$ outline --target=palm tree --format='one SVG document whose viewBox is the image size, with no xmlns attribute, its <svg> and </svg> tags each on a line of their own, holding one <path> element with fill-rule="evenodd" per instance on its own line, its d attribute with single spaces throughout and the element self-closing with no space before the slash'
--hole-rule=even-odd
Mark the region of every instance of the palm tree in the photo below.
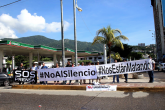
<svg viewBox="0 0 165 110">
<path fill-rule="evenodd" d="M 103 27 L 103 28 L 97 31 L 97 34 L 93 41 L 92 45 L 96 43 L 100 43 L 105 44 L 108 46 L 109 52 L 109 60 L 111 64 L 111 47 L 114 46 L 118 46 L 122 48 L 123 50 L 124 48 L 124 47 L 121 41 L 119 40 L 129 40 L 126 36 L 122 35 L 120 34 L 122 34 L 120 30 L 118 29 L 111 29 L 110 25 L 109 27 L 108 25 L 107 28 Z M 98 35 L 102 34 L 101 35 L 101 36 Z M 119 36 L 114 36 L 117 35 Z M 121 35 L 118 35 L 119 34 Z"/>
</svg>

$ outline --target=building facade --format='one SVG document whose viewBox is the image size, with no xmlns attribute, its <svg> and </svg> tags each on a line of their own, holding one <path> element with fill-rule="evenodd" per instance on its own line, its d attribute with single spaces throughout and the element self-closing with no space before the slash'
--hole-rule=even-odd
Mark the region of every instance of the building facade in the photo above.
<svg viewBox="0 0 165 110">
<path fill-rule="evenodd" d="M 151 0 L 151 4 L 153 7 L 154 19 L 155 29 L 156 45 L 157 60 L 160 61 L 162 61 L 163 57 L 163 54 L 165 54 L 165 0 Z"/>
<path fill-rule="evenodd" d="M 145 47 L 145 43 L 138 43 L 138 46 Z"/>
</svg>

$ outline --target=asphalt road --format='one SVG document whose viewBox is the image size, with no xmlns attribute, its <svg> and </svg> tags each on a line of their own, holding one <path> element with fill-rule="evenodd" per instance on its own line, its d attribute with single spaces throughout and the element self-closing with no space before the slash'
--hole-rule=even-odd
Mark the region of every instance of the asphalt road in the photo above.
<svg viewBox="0 0 165 110">
<path fill-rule="evenodd" d="M 37 90 L 40 91 L 35 93 L 37 94 L 31 93 L 27 93 L 23 92 L 17 93 L 5 92 L 1 91 L 0 94 L 0 110 L 164 110 L 165 108 L 165 92 L 121 92 L 115 91 L 117 92 L 96 92 L 76 91 L 55 91 Z M 43 92 L 40 95 L 39 92 Z M 63 94 L 64 95 L 60 95 L 58 94 Z M 52 92 L 52 94 L 48 93 Z M 41 107 L 38 106 L 41 105 Z"/>
</svg>

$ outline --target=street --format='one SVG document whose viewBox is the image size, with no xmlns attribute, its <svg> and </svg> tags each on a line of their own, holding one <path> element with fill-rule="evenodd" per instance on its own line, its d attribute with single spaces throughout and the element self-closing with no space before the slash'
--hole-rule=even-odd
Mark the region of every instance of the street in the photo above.
<svg viewBox="0 0 165 110">
<path fill-rule="evenodd" d="M 145 110 L 154 110 L 156 109 L 161 110 L 165 109 L 165 92 L 126 92 L 122 91 L 110 92 L 105 92 L 101 91 L 97 92 L 89 92 L 77 90 L 73 91 L 56 90 L 23 90 L 1 89 L 0 92 L 0 110 L 136 110 L 140 109 Z M 41 105 L 41 107 L 38 106 Z"/>
<path fill-rule="evenodd" d="M 8 87 L 0 86 L 0 110 L 136 110 L 140 109 L 145 110 L 153 110 L 157 109 L 160 110 L 164 110 L 165 108 L 165 91 L 163 92 L 141 92 L 143 91 L 135 92 L 114 91 L 112 92 L 100 91 L 96 91 L 74 90 L 50 90 L 18 89 L 11 89 L 11 86 Z M 164 84 L 165 73 L 156 71 L 154 73 L 155 78 L 155 82 L 150 85 L 159 84 Z M 148 74 L 144 73 L 145 78 L 143 79 L 129 79 L 130 82 L 128 84 L 138 84 L 145 85 L 150 83 L 145 83 L 143 82 L 148 82 Z M 120 85 L 125 85 L 124 80 L 125 79 L 119 79 L 121 80 Z M 106 79 L 104 81 L 111 82 Z M 19 84 L 17 83 L 12 83 L 15 84 Z M 108 79 L 111 80 L 113 79 Z"/>
</svg>

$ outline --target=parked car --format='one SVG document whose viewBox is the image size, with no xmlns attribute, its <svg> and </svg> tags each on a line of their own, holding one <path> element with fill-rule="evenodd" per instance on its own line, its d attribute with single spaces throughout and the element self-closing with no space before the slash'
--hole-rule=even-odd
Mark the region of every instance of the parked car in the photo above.
<svg viewBox="0 0 165 110">
<path fill-rule="evenodd" d="M 160 71 L 165 71 L 165 63 L 160 63 L 160 67 L 159 65 Z"/>
<path fill-rule="evenodd" d="M 155 66 L 155 70 L 158 70 L 159 72 L 160 68 L 160 63 L 157 63 L 156 61 Z"/>
<path fill-rule="evenodd" d="M 1 72 L 0 75 L 0 85 L 9 86 L 13 81 L 13 76 L 9 76 L 8 74 Z"/>
</svg>

